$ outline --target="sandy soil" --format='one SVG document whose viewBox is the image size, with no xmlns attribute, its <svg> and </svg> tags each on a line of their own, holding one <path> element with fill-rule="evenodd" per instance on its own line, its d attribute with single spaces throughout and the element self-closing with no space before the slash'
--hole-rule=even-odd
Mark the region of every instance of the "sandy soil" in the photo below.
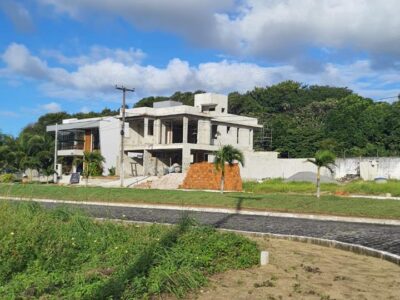
<svg viewBox="0 0 400 300">
<path fill-rule="evenodd" d="M 355 254 L 346 251 L 309 244 L 269 238 L 253 238 L 260 244 L 260 249 L 270 251 L 270 262 L 267 266 L 237 271 L 231 271 L 211 277 L 209 286 L 203 289 L 196 294 L 189 297 L 191 299 L 263 299 L 269 300 L 280 299 L 318 299 L 322 300 L 343 299 L 400 299 L 400 267 L 392 263 L 375 258 Z"/>
</svg>

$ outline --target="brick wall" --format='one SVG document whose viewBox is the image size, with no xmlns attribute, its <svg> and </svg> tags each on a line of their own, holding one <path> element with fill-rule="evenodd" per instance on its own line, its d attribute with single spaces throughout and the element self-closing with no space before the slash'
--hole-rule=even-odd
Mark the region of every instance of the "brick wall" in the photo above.
<svg viewBox="0 0 400 300">
<path fill-rule="evenodd" d="M 221 171 L 215 170 L 214 163 L 203 162 L 201 163 L 191 164 L 183 183 L 181 187 L 185 189 L 197 189 L 218 190 L 220 189 Z M 229 191 L 242 191 L 242 181 L 240 175 L 240 171 L 239 166 L 235 164 L 231 166 L 227 164 L 225 167 L 225 186 L 224 190 Z"/>
</svg>

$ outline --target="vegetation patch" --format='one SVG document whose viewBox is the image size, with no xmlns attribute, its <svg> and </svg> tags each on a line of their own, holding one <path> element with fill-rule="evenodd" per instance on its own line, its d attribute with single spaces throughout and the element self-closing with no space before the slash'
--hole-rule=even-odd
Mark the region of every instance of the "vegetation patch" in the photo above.
<svg viewBox="0 0 400 300">
<path fill-rule="evenodd" d="M 378 218 L 400 219 L 400 200 L 382 200 L 359 198 L 347 198 L 330 195 L 323 196 L 319 199 L 312 195 L 305 195 L 285 193 L 222 193 L 191 191 L 167 190 L 152 190 L 91 187 L 63 186 L 40 184 L 0 184 L 0 196 L 7 197 L 19 197 L 64 200 L 133 203 L 168 204 L 183 206 L 201 206 L 229 208 L 238 210 L 249 209 L 285 212 L 318 214 L 342 216 L 348 216 Z"/>
<path fill-rule="evenodd" d="M 46 210 L 32 203 L 14 204 L 2 202 L 0 206 L 0 267 L 0 298 L 52 298 L 75 299 L 106 299 L 113 298 L 144 299 L 167 293 L 171 293 L 178 297 L 182 297 L 189 291 L 195 290 L 207 283 L 207 276 L 230 269 L 243 269 L 257 264 L 259 252 L 255 243 L 242 236 L 229 233 L 220 233 L 211 228 L 195 226 L 190 220 L 185 218 L 178 226 L 168 227 L 157 225 L 147 226 L 127 225 L 109 222 L 96 222 L 80 212 L 66 209 Z"/>
<path fill-rule="evenodd" d="M 335 194 L 342 195 L 349 194 L 372 195 L 385 195 L 389 193 L 393 196 L 400 196 L 400 181 L 396 180 L 390 180 L 386 183 L 378 183 L 371 181 L 366 181 L 359 180 L 341 184 L 329 183 L 321 183 L 321 192 L 327 194 Z M 271 179 L 259 183 L 254 181 L 243 182 L 243 188 L 245 191 L 259 194 L 268 193 L 286 193 L 309 194 L 315 194 L 316 187 L 315 183 L 309 182 L 288 182 L 281 179 Z"/>
</svg>

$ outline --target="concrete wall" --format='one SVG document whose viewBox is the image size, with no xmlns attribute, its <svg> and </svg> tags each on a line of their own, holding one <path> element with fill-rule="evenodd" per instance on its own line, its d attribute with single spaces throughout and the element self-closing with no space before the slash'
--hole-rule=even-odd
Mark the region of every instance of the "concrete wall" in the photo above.
<svg viewBox="0 0 400 300">
<path fill-rule="evenodd" d="M 194 106 L 200 109 L 201 110 L 202 105 L 215 105 L 215 112 L 208 112 L 211 114 L 222 114 L 220 113 L 226 114 L 228 111 L 228 96 L 220 94 L 208 93 L 205 93 L 201 94 L 197 94 L 195 95 Z"/>
<path fill-rule="evenodd" d="M 109 118 L 104 120 L 100 121 L 99 126 L 99 131 L 100 145 L 101 153 L 105 159 L 105 163 L 103 165 L 104 170 L 103 171 L 103 175 L 108 175 L 109 173 L 108 169 L 117 166 L 117 160 L 116 153 L 119 153 L 120 147 L 120 121 L 115 118 Z"/>
<path fill-rule="evenodd" d="M 356 175 L 360 175 L 361 178 L 365 180 L 372 180 L 376 177 L 383 177 L 391 179 L 400 179 L 400 157 L 383 157 L 379 158 L 371 157 L 364 157 L 362 158 L 354 158 L 338 159 L 336 160 L 335 175 L 336 178 L 342 178 L 347 174 Z"/>
<path fill-rule="evenodd" d="M 316 167 L 312 163 L 306 162 L 306 159 L 277 159 L 277 152 L 249 152 L 244 152 L 245 160 L 245 165 L 241 169 L 242 178 L 248 180 L 255 180 L 267 178 L 287 178 L 299 172 L 316 172 Z M 322 170 L 322 175 L 330 175 L 329 170 Z"/>
<path fill-rule="evenodd" d="M 316 168 L 312 163 L 306 162 L 306 158 L 292 159 L 277 159 L 277 152 L 257 152 L 245 151 L 245 166 L 241 168 L 242 177 L 247 180 L 254 180 L 266 178 L 287 178 L 299 172 L 317 172 Z M 340 179 L 348 175 L 360 176 L 363 180 L 373 180 L 377 177 L 383 177 L 391 179 L 400 179 L 400 158 L 389 157 L 377 158 L 357 158 L 337 159 L 335 163 L 333 176 L 326 168 L 321 169 L 321 174 L 327 176 L 332 176 L 336 179 Z"/>
</svg>

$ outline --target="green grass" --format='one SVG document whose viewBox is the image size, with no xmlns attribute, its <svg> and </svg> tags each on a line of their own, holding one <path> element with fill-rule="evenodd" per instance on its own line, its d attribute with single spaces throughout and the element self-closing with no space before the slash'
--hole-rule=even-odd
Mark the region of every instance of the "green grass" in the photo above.
<svg viewBox="0 0 400 300">
<path fill-rule="evenodd" d="M 400 219 L 400 201 L 394 200 L 383 200 L 348 198 L 339 197 L 332 195 L 324 195 L 318 200 L 314 195 L 273 193 L 268 194 L 258 193 L 227 193 L 223 194 L 211 192 L 189 191 L 179 191 L 127 189 L 92 187 L 73 187 L 38 184 L 0 184 L 0 195 L 5 196 L 28 197 L 66 200 L 114 202 L 137 203 L 187 205 L 218 207 L 241 209 L 255 209 L 272 211 L 302 213 L 326 214 L 331 215 L 379 218 Z"/>
<path fill-rule="evenodd" d="M 321 183 L 321 190 L 326 193 L 327 192 L 331 194 L 340 193 L 344 193 L 366 195 L 385 195 L 389 193 L 393 196 L 400 196 L 400 181 L 390 180 L 384 184 L 380 184 L 370 181 L 363 181 L 355 181 L 343 184 L 327 183 Z M 268 180 L 259 183 L 252 181 L 244 182 L 243 185 L 244 190 L 255 193 L 286 193 L 309 194 L 314 194 L 316 189 L 315 184 L 310 182 L 286 182 L 281 179 L 274 179 Z"/>
<path fill-rule="evenodd" d="M 170 292 L 180 298 L 190 291 L 196 290 L 207 283 L 207 276 L 230 269 L 246 268 L 257 264 L 259 252 L 255 243 L 241 236 L 230 233 L 220 233 L 211 228 L 194 226 L 185 218 L 179 226 L 169 227 L 159 225 L 145 226 L 126 225 L 109 222 L 96 222 L 79 212 L 65 209 L 45 210 L 35 203 L 11 203 L 3 201 L 0 206 L 0 299 L 27 299 L 31 298 L 52 299 L 147 299 Z"/>
</svg>

